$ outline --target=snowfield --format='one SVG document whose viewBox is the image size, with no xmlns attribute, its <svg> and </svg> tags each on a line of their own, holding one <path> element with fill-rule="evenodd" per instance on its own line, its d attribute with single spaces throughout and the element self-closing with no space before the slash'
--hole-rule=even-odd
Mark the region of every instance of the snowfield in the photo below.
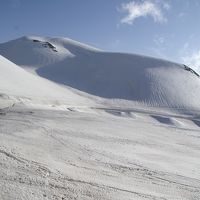
<svg viewBox="0 0 200 200">
<path fill-rule="evenodd" d="M 191 70 L 180 64 L 148 57 L 129 54 L 105 52 L 66 38 L 56 38 L 36 37 L 32 36 L 18 39 L 0 45 L 0 188 L 0 200 L 38 200 L 42 199 L 57 200 L 71 199 L 84 200 L 100 199 L 105 200 L 146 200 L 200 200 L 200 194 L 200 78 Z"/>
<path fill-rule="evenodd" d="M 144 106 L 151 107 L 164 107 L 176 109 L 193 110 L 199 110 L 200 106 L 200 84 L 199 77 L 193 73 L 185 69 L 183 65 L 163 60 L 142 56 L 131 54 L 105 52 L 65 38 L 55 38 L 35 37 L 23 37 L 0 45 L 0 54 L 16 64 L 27 70 L 37 74 L 42 77 L 64 86 L 69 87 L 82 92 L 81 96 L 85 96 L 92 95 L 91 100 L 96 96 L 95 102 L 102 102 L 103 105 L 122 107 Z"/>
<path fill-rule="evenodd" d="M 62 110 L 42 110 L 26 108 L 22 106 L 6 110 L 1 111 L 0 120 L 0 128 L 1 132 L 0 137 L 0 199 L 116 199 L 176 199 L 185 200 L 200 199 L 200 175 L 199 171 L 200 163 L 199 159 L 200 155 L 200 121 L 192 117 L 160 115 L 152 113 L 143 113 L 133 112 L 129 113 L 116 111 L 93 110 L 93 112 Z"/>
</svg>

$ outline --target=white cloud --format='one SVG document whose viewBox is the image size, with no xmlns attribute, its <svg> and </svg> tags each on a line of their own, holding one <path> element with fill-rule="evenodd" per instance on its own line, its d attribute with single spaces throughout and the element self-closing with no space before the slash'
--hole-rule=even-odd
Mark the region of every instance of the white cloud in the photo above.
<svg viewBox="0 0 200 200">
<path fill-rule="evenodd" d="M 182 59 L 185 64 L 190 66 L 190 67 L 198 72 L 200 72 L 200 50 L 197 50 L 199 51 L 194 52 L 189 55 L 182 57 Z"/>
<path fill-rule="evenodd" d="M 154 39 L 154 43 L 158 46 L 162 46 L 161 45 L 163 46 L 165 43 L 165 38 L 164 37 L 159 35 L 155 35 Z"/>
<path fill-rule="evenodd" d="M 161 0 L 143 0 L 145 1 L 138 2 L 134 1 L 127 3 L 122 4 L 121 7 L 120 11 L 125 12 L 128 14 L 123 18 L 121 19 L 121 23 L 132 24 L 137 18 L 142 17 L 148 17 L 148 16 L 153 18 L 154 22 L 158 23 L 162 23 L 167 21 L 166 17 L 164 15 L 164 10 L 168 10 L 170 7 L 170 5 L 168 3 L 164 2 Z"/>
<path fill-rule="evenodd" d="M 197 42 L 196 39 L 197 36 L 193 34 L 192 33 L 189 37 L 189 38 L 185 43 L 182 48 L 181 47 L 179 52 L 180 60 L 180 61 L 187 65 L 199 73 L 200 73 L 200 50 L 197 46 L 196 48 L 194 47 Z"/>
</svg>

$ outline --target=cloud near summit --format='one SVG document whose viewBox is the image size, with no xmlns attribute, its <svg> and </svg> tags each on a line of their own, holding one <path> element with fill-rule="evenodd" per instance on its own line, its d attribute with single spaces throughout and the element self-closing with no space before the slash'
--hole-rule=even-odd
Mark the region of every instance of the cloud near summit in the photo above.
<svg viewBox="0 0 200 200">
<path fill-rule="evenodd" d="M 164 11 L 168 10 L 170 7 L 171 6 L 167 3 L 160 0 L 145 0 L 143 1 L 132 1 L 128 3 L 125 3 L 121 4 L 119 11 L 127 14 L 121 19 L 121 23 L 132 25 L 134 21 L 138 18 L 143 17 L 152 17 L 155 23 L 162 23 L 167 21 L 167 19 L 164 14 Z"/>
</svg>

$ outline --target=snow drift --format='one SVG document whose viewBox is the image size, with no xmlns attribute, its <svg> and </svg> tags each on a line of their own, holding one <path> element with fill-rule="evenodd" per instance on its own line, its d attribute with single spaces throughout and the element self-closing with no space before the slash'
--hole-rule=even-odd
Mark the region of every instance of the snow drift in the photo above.
<svg viewBox="0 0 200 200">
<path fill-rule="evenodd" d="M 0 45 L 0 53 L 8 59 L 26 69 L 34 71 L 40 76 L 55 82 L 87 93 L 95 96 L 104 98 L 108 102 L 112 103 L 115 101 L 120 102 L 119 105 L 124 105 L 128 102 L 137 105 L 145 105 L 155 107 L 163 107 L 181 109 L 191 109 L 200 110 L 200 80 L 198 76 L 187 69 L 187 71 L 183 65 L 159 59 L 131 54 L 119 53 L 111 53 L 102 51 L 74 41 L 69 39 L 63 38 L 24 37 Z"/>
</svg>

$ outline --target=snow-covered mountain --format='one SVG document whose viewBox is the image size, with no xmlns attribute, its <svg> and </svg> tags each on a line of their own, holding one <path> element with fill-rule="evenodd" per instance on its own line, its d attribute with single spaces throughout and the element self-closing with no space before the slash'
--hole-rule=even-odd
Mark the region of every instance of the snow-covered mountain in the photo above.
<svg viewBox="0 0 200 200">
<path fill-rule="evenodd" d="M 200 110 L 200 79 L 195 73 L 181 64 L 179 64 L 159 59 L 131 54 L 105 52 L 66 38 L 33 37 L 24 37 L 0 45 L 0 54 L 26 70 L 34 72 L 40 76 L 50 80 L 56 83 L 64 85 L 95 96 L 103 98 L 101 102 L 108 105 L 119 106 L 128 106 L 141 105 L 153 107 L 162 107 L 179 109 Z"/>
<path fill-rule="evenodd" d="M 132 199 L 143 200 L 200 200 L 200 175 L 199 171 L 200 163 L 200 114 L 200 78 L 193 70 L 184 65 L 162 60 L 138 55 L 119 53 L 110 53 L 64 38 L 30 37 L 24 37 L 0 45 L 0 199 L 11 200 L 39 200 L 43 199 L 54 200 L 65 200 L 69 199 L 84 200 L 128 200 Z"/>
</svg>

